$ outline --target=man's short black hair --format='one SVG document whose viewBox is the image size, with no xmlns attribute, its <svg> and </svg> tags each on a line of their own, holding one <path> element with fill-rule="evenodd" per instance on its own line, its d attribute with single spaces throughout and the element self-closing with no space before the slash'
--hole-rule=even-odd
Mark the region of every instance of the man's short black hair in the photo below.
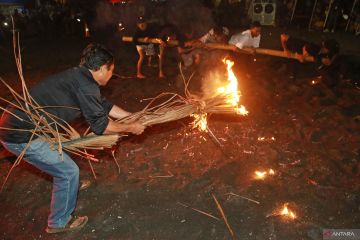
<svg viewBox="0 0 360 240">
<path fill-rule="evenodd" d="M 320 50 L 320 46 L 316 44 L 312 43 L 308 42 L 310 43 L 306 43 L 304 46 L 306 50 L 310 56 L 317 56 L 319 54 Z"/>
<path fill-rule="evenodd" d="M 114 57 L 112 53 L 102 45 L 100 44 L 90 44 L 83 50 L 81 58 L 80 65 L 81 66 L 83 66 L 91 70 L 95 71 L 99 70 L 102 65 L 106 65 L 109 68 L 114 62 Z"/>
<path fill-rule="evenodd" d="M 261 28 L 261 25 L 259 21 L 255 21 L 251 24 L 250 28 L 256 28 L 254 27 Z"/>
</svg>

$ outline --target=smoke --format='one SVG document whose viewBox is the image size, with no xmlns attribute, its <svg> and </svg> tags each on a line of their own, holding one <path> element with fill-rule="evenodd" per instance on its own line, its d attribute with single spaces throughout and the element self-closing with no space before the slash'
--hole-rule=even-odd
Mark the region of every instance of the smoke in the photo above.
<svg viewBox="0 0 360 240">
<path fill-rule="evenodd" d="M 177 26 L 180 30 L 186 26 L 191 25 L 197 34 L 203 34 L 213 27 L 214 22 L 211 9 L 206 7 L 200 0 L 168 0 L 162 4 L 153 2 L 148 0 L 136 0 L 123 4 L 112 5 L 107 1 L 100 1 L 96 6 L 96 17 L 93 25 L 97 28 L 104 28 L 118 25 L 118 23 L 122 23 L 126 29 L 126 33 L 131 33 L 135 30 L 136 20 L 140 15 L 144 16 L 148 19 L 161 25 L 167 23 Z"/>
<path fill-rule="evenodd" d="M 198 0 L 168 0 L 167 3 L 166 14 L 167 22 L 178 26 L 180 30 L 185 26 L 191 25 L 197 34 L 203 34 L 209 30 L 214 25 L 214 21 L 211 9 L 206 7 Z"/>
<path fill-rule="evenodd" d="M 100 3 L 99 1 L 96 7 L 96 17 L 94 22 L 94 26 L 97 28 L 103 28 L 116 24 L 116 23 L 120 17 L 119 12 L 117 12 L 115 7 L 108 2 L 105 1 L 101 1 Z"/>
<path fill-rule="evenodd" d="M 200 71 L 202 72 L 201 85 L 201 90 L 204 96 L 204 97 L 208 98 L 212 97 L 217 94 L 217 88 L 225 86 L 228 82 L 228 78 L 227 67 L 223 60 L 224 59 L 231 59 L 231 58 L 226 51 L 219 50 L 215 50 L 210 52 L 204 51 L 202 57 L 202 61 L 200 65 Z"/>
<path fill-rule="evenodd" d="M 210 72 L 203 78 L 202 77 L 201 85 L 201 89 L 204 97 L 206 98 L 210 98 L 216 95 L 217 93 L 217 89 L 222 86 L 226 85 L 227 82 L 225 73 L 221 71 L 214 70 Z"/>
</svg>

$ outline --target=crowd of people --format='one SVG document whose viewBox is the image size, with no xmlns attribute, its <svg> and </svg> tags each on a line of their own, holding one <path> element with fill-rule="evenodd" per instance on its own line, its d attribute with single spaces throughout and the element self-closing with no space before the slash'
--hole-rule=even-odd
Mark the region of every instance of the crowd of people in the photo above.
<svg viewBox="0 0 360 240">
<path fill-rule="evenodd" d="M 165 25 L 163 28 L 155 27 L 148 23 L 144 17 L 140 17 L 137 23 L 137 27 L 133 36 L 133 41 L 139 55 L 136 74 L 137 78 L 142 79 L 146 77 L 142 70 L 144 59 L 147 58 L 147 65 L 151 66 L 154 56 L 158 56 L 159 78 L 165 78 L 164 64 L 166 49 L 170 46 L 166 43 L 170 40 L 178 40 L 177 53 L 184 69 L 192 67 L 200 64 L 204 55 L 209 51 L 205 48 L 206 43 L 213 43 L 226 44 L 231 51 L 231 55 L 242 49 L 246 48 L 248 55 L 240 54 L 236 58 L 243 58 L 246 64 L 252 64 L 248 57 L 256 54 L 256 48 L 259 48 L 261 44 L 261 31 L 262 27 L 259 22 L 253 22 L 247 30 L 239 32 L 234 32 L 231 36 L 228 27 L 216 25 L 210 29 L 203 35 L 199 37 L 194 37 L 194 30 L 191 24 L 183 27 L 179 30 L 175 25 Z M 295 79 L 297 74 L 299 64 L 304 64 L 307 57 L 312 57 L 314 69 L 327 85 L 331 87 L 336 85 L 341 77 L 342 69 L 342 63 L 339 58 L 340 48 L 340 44 L 334 39 L 327 39 L 321 42 L 317 43 L 310 42 L 302 39 L 293 37 L 286 33 L 282 33 L 279 37 L 281 45 L 286 56 L 295 53 L 296 59 L 288 59 L 288 71 L 289 79 Z M 230 45 L 236 47 L 231 49 Z M 142 38 L 142 42 L 138 41 Z M 148 41 L 150 38 L 152 42 Z"/>
</svg>

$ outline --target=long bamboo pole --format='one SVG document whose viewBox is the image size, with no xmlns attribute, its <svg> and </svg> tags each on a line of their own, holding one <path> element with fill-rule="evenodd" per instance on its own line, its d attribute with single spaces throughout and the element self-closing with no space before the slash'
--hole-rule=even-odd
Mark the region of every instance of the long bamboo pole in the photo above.
<svg viewBox="0 0 360 240">
<path fill-rule="evenodd" d="M 254 49 L 246 48 L 240 49 L 235 46 L 236 45 L 217 43 L 203 43 L 205 44 L 194 43 L 194 47 L 209 49 L 214 49 L 227 50 L 239 53 L 248 54 L 252 54 L 253 50 Z M 256 48 L 255 53 L 263 55 L 266 55 L 278 57 L 294 59 L 297 59 L 296 53 L 292 53 L 288 54 L 283 51 L 275 50 L 272 49 Z M 147 43 L 160 44 L 161 40 L 157 38 L 140 38 L 139 37 L 138 42 L 143 43 Z M 165 43 L 170 46 L 179 46 L 179 41 L 175 40 L 170 40 Z M 133 38 L 129 36 L 123 36 L 122 39 L 125 42 L 132 42 Z M 305 57 L 304 61 L 310 62 L 314 62 L 314 58 L 312 57 Z"/>
</svg>

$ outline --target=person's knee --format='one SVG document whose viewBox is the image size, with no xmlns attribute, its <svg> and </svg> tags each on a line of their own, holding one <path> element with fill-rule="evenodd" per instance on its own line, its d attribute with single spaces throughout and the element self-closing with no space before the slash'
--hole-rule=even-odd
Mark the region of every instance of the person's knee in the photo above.
<svg viewBox="0 0 360 240">
<path fill-rule="evenodd" d="M 80 171 L 78 166 L 74 163 L 71 167 L 71 170 L 69 172 L 69 176 L 71 176 L 73 178 L 79 178 L 79 173 Z"/>
<path fill-rule="evenodd" d="M 196 54 L 195 57 L 194 61 L 196 65 L 197 63 L 197 65 L 200 64 L 201 60 L 201 55 L 200 54 Z"/>
<path fill-rule="evenodd" d="M 285 41 L 288 40 L 289 36 L 286 34 L 282 33 L 280 36 L 281 41 Z"/>
<path fill-rule="evenodd" d="M 144 57 L 145 54 L 143 49 L 139 48 L 137 48 L 137 51 L 139 55 L 139 57 Z"/>
</svg>

